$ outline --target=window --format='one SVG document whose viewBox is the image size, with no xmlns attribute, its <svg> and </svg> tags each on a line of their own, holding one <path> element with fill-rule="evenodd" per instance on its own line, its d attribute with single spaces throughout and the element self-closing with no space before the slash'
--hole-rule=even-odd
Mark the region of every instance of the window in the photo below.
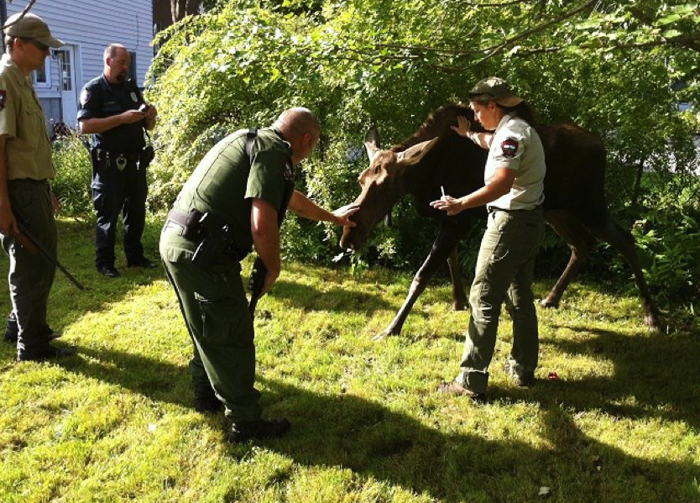
<svg viewBox="0 0 700 503">
<path fill-rule="evenodd" d="M 54 53 L 58 63 L 59 71 L 60 91 L 73 91 L 73 86 L 71 54 L 69 51 L 63 50 L 56 50 Z"/>
<path fill-rule="evenodd" d="M 40 88 L 51 88 L 51 62 L 52 58 L 47 57 L 44 62 L 44 66 L 42 69 L 36 70 L 32 72 L 32 79 L 35 87 Z"/>
<path fill-rule="evenodd" d="M 129 79 L 132 79 L 138 84 L 137 76 L 136 71 L 136 52 L 133 52 L 129 51 L 129 52 L 131 59 L 131 63 L 129 67 L 128 76 Z"/>
</svg>

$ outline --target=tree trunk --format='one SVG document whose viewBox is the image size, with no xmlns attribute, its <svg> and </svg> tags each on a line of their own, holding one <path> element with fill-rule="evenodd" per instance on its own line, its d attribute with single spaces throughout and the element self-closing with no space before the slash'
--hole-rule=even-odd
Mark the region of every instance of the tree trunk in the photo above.
<svg viewBox="0 0 700 503">
<path fill-rule="evenodd" d="M 170 0 L 172 22 L 175 23 L 183 18 L 188 15 L 193 15 L 199 13 L 200 0 Z"/>
</svg>

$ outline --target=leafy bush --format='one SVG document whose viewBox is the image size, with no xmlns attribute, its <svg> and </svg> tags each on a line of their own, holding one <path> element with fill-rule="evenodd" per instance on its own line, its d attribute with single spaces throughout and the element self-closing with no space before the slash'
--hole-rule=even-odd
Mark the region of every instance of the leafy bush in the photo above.
<svg viewBox="0 0 700 503">
<path fill-rule="evenodd" d="M 152 208 L 163 209 L 171 205 L 179 189 L 207 150 L 222 136 L 237 129 L 270 124 L 283 109 L 297 105 L 309 106 L 321 120 L 322 136 L 318 150 L 297 173 L 297 186 L 323 207 L 334 208 L 352 201 L 359 192 L 355 179 L 368 162 L 350 159 L 349 153 L 357 150 L 370 123 L 378 126 L 387 147 L 410 136 L 434 109 L 448 102 L 463 101 L 471 85 L 487 75 L 500 75 L 540 111 L 542 122 L 574 122 L 605 137 L 609 152 L 608 193 L 613 214 L 628 228 L 643 215 L 648 231 L 661 226 L 641 244 L 658 256 L 646 263 L 654 285 L 672 270 L 661 266 L 664 259 L 677 264 L 681 254 L 660 251 L 659 232 L 671 223 L 657 211 L 655 188 L 642 183 L 644 170 L 667 171 L 691 156 L 690 134 L 698 130 L 698 120 L 684 120 L 678 112 L 677 101 L 697 102 L 698 90 L 692 58 L 671 45 L 641 43 L 657 39 L 658 27 L 641 25 L 630 34 L 624 5 L 574 18 L 560 17 L 567 3 L 518 3 L 513 9 L 485 6 L 465 11 L 461 2 L 317 2 L 306 12 L 302 2 L 283 2 L 284 7 L 299 6 L 299 10 L 278 10 L 280 2 L 220 2 L 221 8 L 182 21 L 159 35 L 160 49 L 150 73 L 154 84 L 146 94 L 159 108 L 159 122 L 155 137 L 158 148 L 149 199 Z M 378 264 L 414 269 L 422 263 L 435 236 L 435 228 L 417 215 L 408 198 L 395 205 L 393 227 L 377 226 L 362 257 L 353 258 L 355 268 Z M 286 257 L 327 262 L 338 255 L 337 243 L 340 231 L 336 226 L 289 218 L 282 237 Z M 569 248 L 557 237 L 549 235 L 538 263 L 538 270 L 558 276 L 569 257 Z M 477 225 L 460 245 L 463 273 L 472 272 L 482 228 Z M 598 253 L 590 261 L 605 261 L 605 268 L 623 266 L 618 254 Z M 694 18 L 693 12 L 675 8 L 674 28 Z M 541 25 L 524 37 L 523 30 L 547 16 L 567 21 Z M 688 86 L 680 92 L 671 84 L 682 79 Z M 515 40 L 511 46 L 500 46 L 504 37 Z M 673 19 L 664 13 L 664 26 Z"/>
<path fill-rule="evenodd" d="M 669 301 L 680 302 L 688 301 L 697 302 L 700 297 L 700 256 L 697 252 L 700 248 L 700 179 L 693 175 L 676 175 L 667 173 L 654 175 L 651 189 L 644 199 L 644 210 L 633 228 L 633 234 L 642 252 L 642 264 L 647 280 L 657 296 Z"/>
<path fill-rule="evenodd" d="M 52 183 L 52 189 L 61 203 L 61 213 L 72 216 L 89 214 L 92 210 L 91 188 L 91 173 L 92 169 L 89 151 L 83 143 L 83 139 L 78 133 L 73 133 L 56 140 L 53 144 L 53 160 L 56 171 L 56 176 Z"/>
</svg>

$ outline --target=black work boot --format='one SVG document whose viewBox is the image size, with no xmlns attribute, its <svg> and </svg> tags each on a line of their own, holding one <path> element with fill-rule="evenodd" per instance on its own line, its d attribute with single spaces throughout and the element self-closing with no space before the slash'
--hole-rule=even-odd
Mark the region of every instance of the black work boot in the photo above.
<svg viewBox="0 0 700 503">
<path fill-rule="evenodd" d="M 120 276 L 119 272 L 113 264 L 103 264 L 101 265 L 97 265 L 97 271 L 104 276 L 110 278 L 116 278 Z"/>
<path fill-rule="evenodd" d="M 229 442 L 234 443 L 242 443 L 252 439 L 278 438 L 290 431 L 291 425 L 287 419 L 284 418 L 275 420 L 240 421 L 232 423 L 228 438 Z"/>
<path fill-rule="evenodd" d="M 17 357 L 17 361 L 44 361 L 50 359 L 57 359 L 69 357 L 76 354 L 77 352 L 76 348 L 72 347 L 59 347 L 53 346 L 46 344 L 48 345 L 38 348 L 33 348 L 30 350 L 26 350 L 18 351 Z"/>
<path fill-rule="evenodd" d="M 16 318 L 13 311 L 7 316 L 7 322 L 4 334 L 4 341 L 13 344 L 17 343 L 19 330 Z"/>
<path fill-rule="evenodd" d="M 194 406 L 195 410 L 201 413 L 215 413 L 224 410 L 224 405 L 216 396 L 214 391 L 209 382 L 205 382 L 203 383 L 194 383 Z"/>
<path fill-rule="evenodd" d="M 515 382 L 518 387 L 527 388 L 534 386 L 536 382 L 535 377 L 533 371 L 518 371 L 517 366 L 514 362 L 510 360 L 506 362 L 505 368 L 506 372 Z"/>
<path fill-rule="evenodd" d="M 18 336 L 19 329 L 16 317 L 12 311 L 8 316 L 4 336 L 4 341 L 11 344 L 17 344 Z M 41 331 L 40 335 L 45 338 L 48 342 L 52 341 L 61 337 L 62 336 L 47 325 L 45 325 Z"/>
</svg>

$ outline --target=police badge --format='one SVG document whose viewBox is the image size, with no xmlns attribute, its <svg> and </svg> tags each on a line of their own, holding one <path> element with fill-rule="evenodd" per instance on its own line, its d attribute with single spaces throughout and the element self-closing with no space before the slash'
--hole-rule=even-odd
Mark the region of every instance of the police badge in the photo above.
<svg viewBox="0 0 700 503">
<path fill-rule="evenodd" d="M 127 160 L 123 154 L 120 154 L 116 159 L 115 161 L 117 168 L 119 171 L 123 171 L 125 168 L 127 164 Z"/>
</svg>

